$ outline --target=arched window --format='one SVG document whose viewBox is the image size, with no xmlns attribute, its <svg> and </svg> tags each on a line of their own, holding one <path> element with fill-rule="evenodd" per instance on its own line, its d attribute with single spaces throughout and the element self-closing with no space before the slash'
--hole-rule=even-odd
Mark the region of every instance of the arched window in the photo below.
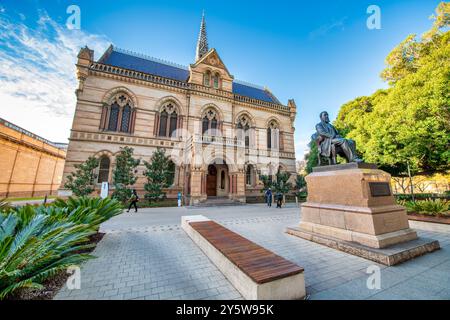
<svg viewBox="0 0 450 320">
<path fill-rule="evenodd" d="M 210 71 L 206 71 L 206 72 L 203 77 L 204 77 L 203 79 L 203 83 L 204 85 L 209 87 L 211 86 L 210 81 L 211 83 L 211 75 Z"/>
<path fill-rule="evenodd" d="M 245 142 L 245 147 L 248 148 L 250 143 L 250 122 L 247 116 L 244 115 L 239 118 L 237 126 L 238 133 L 237 134 L 238 139 L 242 141 L 244 140 Z"/>
<path fill-rule="evenodd" d="M 267 149 L 272 149 L 277 150 L 279 147 L 279 130 L 277 122 L 273 119 L 269 124 L 267 131 Z"/>
<path fill-rule="evenodd" d="M 105 155 L 101 157 L 99 162 L 98 179 L 97 178 L 98 183 L 107 182 L 108 182 L 109 178 L 110 160 L 108 156 Z"/>
<path fill-rule="evenodd" d="M 131 107 L 127 104 L 123 109 L 121 123 L 121 132 L 129 132 L 130 127 L 131 115 Z"/>
<path fill-rule="evenodd" d="M 158 135 L 161 137 L 172 137 L 177 129 L 178 123 L 178 115 L 177 110 L 172 103 L 167 103 L 169 104 L 164 105 L 160 112 L 159 121 L 159 126 Z"/>
<path fill-rule="evenodd" d="M 167 182 L 169 186 L 172 186 L 174 184 L 175 172 L 175 165 L 171 160 L 168 165 L 168 168 L 169 174 L 167 178 Z"/>
<path fill-rule="evenodd" d="M 116 131 L 117 129 L 119 113 L 119 106 L 117 103 L 113 103 L 115 104 L 111 105 L 109 119 L 108 130 L 111 131 Z"/>
<path fill-rule="evenodd" d="M 202 118 L 202 134 L 204 134 L 208 132 L 209 135 L 217 135 L 219 127 L 218 116 L 215 110 L 211 109 L 208 109 L 204 114 Z"/>
<path fill-rule="evenodd" d="M 216 128 L 217 130 L 217 125 L 218 123 L 216 118 L 214 117 L 211 121 L 211 129 L 213 129 L 213 133 L 215 133 Z"/>
<path fill-rule="evenodd" d="M 159 135 L 160 136 L 164 136 L 165 138 L 167 131 L 167 124 L 168 118 L 168 114 L 165 110 L 161 112 L 160 117 Z"/>
<path fill-rule="evenodd" d="M 170 115 L 170 123 L 169 136 L 171 137 L 173 136 L 175 131 L 177 128 L 177 118 L 178 120 L 177 114 L 178 113 L 174 112 Z"/>
<path fill-rule="evenodd" d="M 207 116 L 205 114 L 205 116 L 202 121 L 202 134 L 205 134 L 207 130 L 208 132 L 209 126 L 209 120 Z"/>
<path fill-rule="evenodd" d="M 213 85 L 215 89 L 219 89 L 219 74 L 217 73 L 215 73 L 213 77 Z"/>
<path fill-rule="evenodd" d="M 129 133 L 133 132 L 134 123 L 135 115 L 134 105 L 132 99 L 125 93 L 118 93 L 110 99 L 109 98 L 109 102 L 105 102 L 102 113 L 100 124 L 100 129 L 109 131 Z"/>
</svg>

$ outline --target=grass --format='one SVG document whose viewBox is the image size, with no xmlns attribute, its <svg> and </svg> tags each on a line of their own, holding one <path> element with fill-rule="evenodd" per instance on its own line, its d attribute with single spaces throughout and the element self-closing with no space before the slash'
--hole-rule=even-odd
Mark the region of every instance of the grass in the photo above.
<svg viewBox="0 0 450 320">
<path fill-rule="evenodd" d="M 10 198 L 9 198 L 4 199 L 9 202 L 18 201 L 38 200 L 43 200 L 45 199 L 45 195 L 44 197 L 28 197 Z M 58 197 L 56 196 L 48 196 L 47 199 L 55 199 Z"/>
</svg>

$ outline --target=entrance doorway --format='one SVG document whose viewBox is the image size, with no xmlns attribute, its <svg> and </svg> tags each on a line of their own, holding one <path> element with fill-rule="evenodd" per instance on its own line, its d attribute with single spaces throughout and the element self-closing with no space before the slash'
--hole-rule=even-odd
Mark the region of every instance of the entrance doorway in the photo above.
<svg viewBox="0 0 450 320">
<path fill-rule="evenodd" d="M 217 194 L 217 171 L 216 166 L 211 164 L 211 165 L 208 166 L 208 170 L 206 186 L 206 190 L 207 196 L 216 196 Z"/>
</svg>

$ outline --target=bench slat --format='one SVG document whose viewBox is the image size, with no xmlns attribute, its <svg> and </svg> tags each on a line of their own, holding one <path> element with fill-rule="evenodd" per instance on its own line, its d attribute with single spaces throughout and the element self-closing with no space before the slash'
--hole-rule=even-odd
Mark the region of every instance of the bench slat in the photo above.
<svg viewBox="0 0 450 320">
<path fill-rule="evenodd" d="M 191 222 L 190 225 L 218 250 L 230 260 L 234 264 L 238 267 L 254 281 L 260 284 L 300 273 L 304 271 L 302 268 L 278 255 L 237 234 L 213 221 L 202 221 L 200 222 Z"/>
</svg>

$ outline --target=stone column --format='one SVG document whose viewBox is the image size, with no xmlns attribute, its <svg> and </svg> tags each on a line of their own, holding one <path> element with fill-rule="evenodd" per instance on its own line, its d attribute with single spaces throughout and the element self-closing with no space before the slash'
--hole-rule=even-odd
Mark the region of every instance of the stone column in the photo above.
<svg viewBox="0 0 450 320">
<path fill-rule="evenodd" d="M 191 188 L 191 197 L 190 204 L 193 205 L 198 203 L 201 201 L 206 200 L 206 195 L 203 191 L 204 187 L 204 173 L 201 169 L 197 168 L 193 168 L 191 172 L 191 182 L 190 180 Z"/>
<path fill-rule="evenodd" d="M 241 202 L 245 203 L 245 172 L 243 171 L 239 171 L 236 175 L 236 199 Z"/>
</svg>

